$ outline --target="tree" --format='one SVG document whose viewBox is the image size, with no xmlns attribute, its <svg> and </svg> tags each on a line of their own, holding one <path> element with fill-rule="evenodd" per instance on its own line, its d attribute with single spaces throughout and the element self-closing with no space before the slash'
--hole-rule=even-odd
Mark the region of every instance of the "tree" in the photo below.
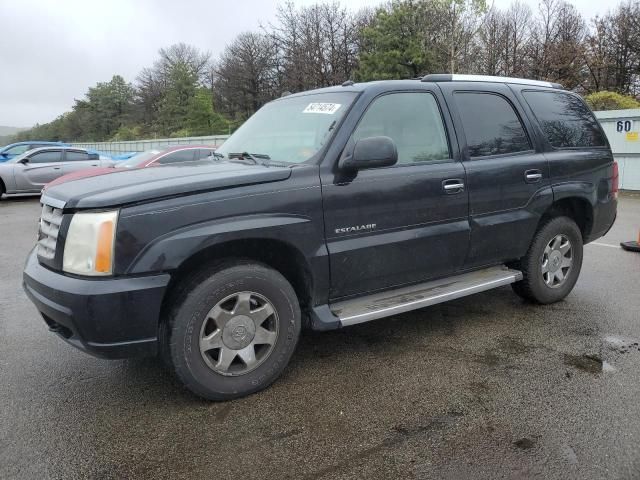
<svg viewBox="0 0 640 480">
<path fill-rule="evenodd" d="M 606 91 L 602 91 L 590 94 L 585 97 L 585 100 L 591 108 L 593 110 L 607 110 L 630 109 L 635 109 L 640 108 L 640 102 L 631 96 L 623 95 L 616 92 Z"/>
<path fill-rule="evenodd" d="M 414 78 L 421 74 L 436 69 L 436 59 L 434 53 L 425 41 L 424 23 L 426 19 L 423 2 L 417 2 L 410 0 L 392 2 L 388 7 L 383 7 L 378 9 L 368 25 L 363 28 L 361 34 L 361 43 L 360 64 L 356 74 L 359 81 L 405 78 Z"/>
<path fill-rule="evenodd" d="M 216 102 L 225 113 L 232 118 L 242 120 L 246 119 L 265 103 L 279 95 L 279 82 L 277 66 L 276 48 L 272 38 L 262 33 L 247 32 L 241 34 L 226 48 L 214 69 L 214 78 L 213 82 Z"/>
<path fill-rule="evenodd" d="M 476 52 L 474 40 L 482 24 L 483 16 L 487 11 L 486 0 L 435 0 L 437 7 L 436 11 L 440 14 L 442 21 L 440 48 L 446 59 L 448 73 L 456 73 L 459 68 L 467 71 L 472 64 Z"/>
</svg>

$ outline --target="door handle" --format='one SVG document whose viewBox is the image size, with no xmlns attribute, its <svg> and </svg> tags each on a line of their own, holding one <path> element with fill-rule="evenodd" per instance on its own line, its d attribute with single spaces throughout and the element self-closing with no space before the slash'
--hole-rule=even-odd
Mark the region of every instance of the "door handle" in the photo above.
<svg viewBox="0 0 640 480">
<path fill-rule="evenodd" d="M 53 167 L 54 170 L 59 170 L 62 168 L 60 167 Z"/>
<path fill-rule="evenodd" d="M 442 182 L 443 191 L 447 194 L 452 194 L 461 193 L 464 189 L 464 182 L 460 179 L 447 179 Z"/>
<path fill-rule="evenodd" d="M 529 170 L 525 171 L 525 181 L 528 183 L 535 183 L 539 182 L 542 178 L 542 176 L 543 176 L 541 171 L 536 169 L 531 169 L 533 170 Z"/>
</svg>

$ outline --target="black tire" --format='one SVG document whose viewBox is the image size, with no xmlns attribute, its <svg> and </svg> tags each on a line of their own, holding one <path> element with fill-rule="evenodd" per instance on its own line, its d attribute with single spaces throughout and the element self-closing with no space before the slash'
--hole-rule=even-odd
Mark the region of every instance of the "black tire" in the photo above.
<svg viewBox="0 0 640 480">
<path fill-rule="evenodd" d="M 560 301 L 566 297 L 574 287 L 580 273 L 583 256 L 583 240 L 580 230 L 574 221 L 567 217 L 562 216 L 546 220 L 539 228 L 534 237 L 526 255 L 512 266 L 523 273 L 523 280 L 512 284 L 513 291 L 526 300 L 541 304 L 548 304 Z M 553 288 L 546 284 L 542 269 L 543 255 L 546 247 L 557 235 L 564 235 L 570 242 L 572 253 L 572 266 L 567 272 L 565 280 L 559 285 Z"/>
<path fill-rule="evenodd" d="M 3 198 L 3 196 L 5 192 L 5 187 L 2 181 L 0 179 L 0 202 Z"/>
<path fill-rule="evenodd" d="M 198 272 L 182 282 L 179 291 L 170 302 L 168 314 L 160 328 L 160 350 L 164 360 L 184 385 L 195 394 L 209 400 L 224 401 L 248 395 L 266 388 L 280 376 L 291 358 L 299 339 L 301 327 L 301 315 L 297 297 L 289 282 L 278 272 L 263 265 L 244 261 L 236 261 Z M 200 339 L 207 325 L 203 325 L 210 310 L 226 298 L 245 291 L 254 292 L 268 300 L 275 311 L 268 321 L 277 323 L 277 336 L 269 348 L 269 352 L 254 369 L 235 376 L 221 374 L 207 364 L 200 350 Z"/>
</svg>

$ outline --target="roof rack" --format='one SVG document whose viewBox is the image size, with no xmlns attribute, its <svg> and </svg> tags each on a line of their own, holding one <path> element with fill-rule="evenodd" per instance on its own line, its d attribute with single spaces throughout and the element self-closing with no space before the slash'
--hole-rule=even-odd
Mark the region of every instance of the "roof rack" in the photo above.
<svg viewBox="0 0 640 480">
<path fill-rule="evenodd" d="M 479 75 L 449 74 L 428 74 L 421 78 L 421 82 L 446 82 L 453 81 L 476 82 L 510 83 L 563 89 L 562 85 L 558 83 L 543 81 L 518 78 L 493 76 Z"/>
</svg>

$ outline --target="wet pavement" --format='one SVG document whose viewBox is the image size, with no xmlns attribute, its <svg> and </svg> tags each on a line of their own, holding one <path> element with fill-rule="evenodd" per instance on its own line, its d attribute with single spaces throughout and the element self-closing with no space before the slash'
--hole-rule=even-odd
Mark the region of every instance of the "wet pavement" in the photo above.
<svg viewBox="0 0 640 480">
<path fill-rule="evenodd" d="M 39 206 L 35 198 L 0 201 L 0 479 L 88 478 L 103 479 L 143 478 L 342 479 L 359 478 L 640 478 L 640 254 L 621 251 L 618 242 L 636 238 L 640 224 L 640 197 L 621 198 L 618 221 L 609 235 L 586 247 L 582 274 L 572 294 L 564 302 L 544 307 L 525 304 L 507 287 L 406 314 L 325 334 L 306 333 L 283 377 L 266 391 L 229 403 L 202 402 L 175 383 L 153 359 L 110 361 L 95 359 L 71 348 L 49 332 L 20 288 L 22 264 L 35 239 Z"/>
</svg>

